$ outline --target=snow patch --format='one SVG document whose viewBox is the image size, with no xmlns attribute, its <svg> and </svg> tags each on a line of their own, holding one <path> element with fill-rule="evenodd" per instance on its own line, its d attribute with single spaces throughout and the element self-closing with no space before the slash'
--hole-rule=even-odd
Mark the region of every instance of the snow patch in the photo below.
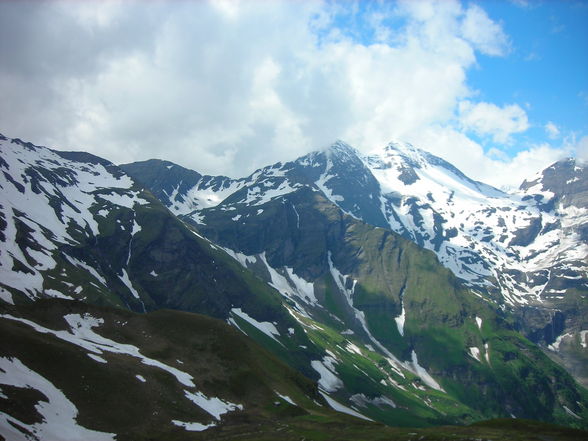
<svg viewBox="0 0 588 441">
<path fill-rule="evenodd" d="M 304 299 L 313 304 L 317 302 L 314 291 L 314 284 L 305 280 L 301 277 L 295 274 L 292 268 L 284 267 L 290 280 L 294 285 L 295 291 Z"/>
<path fill-rule="evenodd" d="M 62 293 L 56 290 L 52 289 L 46 289 L 43 293 L 50 297 L 54 298 L 67 299 L 72 299 L 72 297 L 65 295 Z"/>
<path fill-rule="evenodd" d="M 354 416 L 358 418 L 365 419 L 363 420 L 373 421 L 373 420 L 350 408 L 338 402 L 322 391 L 319 390 L 319 392 L 327 402 L 331 408 L 339 412 Z"/>
<path fill-rule="evenodd" d="M 362 355 L 362 353 L 359 347 L 354 344 L 350 342 L 348 342 L 345 349 L 349 352 L 354 353 L 360 355 Z"/>
<path fill-rule="evenodd" d="M 200 392 L 193 393 L 185 390 L 185 397 L 214 417 L 216 420 L 220 421 L 222 415 L 229 412 L 237 410 L 243 410 L 243 405 L 224 401 L 216 397 L 208 398 L 207 396 Z"/>
<path fill-rule="evenodd" d="M 21 388 L 37 390 L 45 396 L 46 400 L 39 401 L 35 406 L 36 411 L 42 416 L 42 422 L 30 424 L 24 423 L 5 413 L 0 413 L 0 435 L 8 440 L 23 441 L 31 439 L 14 427 L 21 427 L 34 434 L 37 439 L 46 440 L 75 441 L 81 440 L 104 441 L 111 441 L 115 439 L 115 434 L 102 432 L 86 429 L 77 423 L 78 410 L 72 402 L 57 388 L 48 380 L 26 366 L 16 358 L 0 357 L 0 384 Z"/>
<path fill-rule="evenodd" d="M 0 299 L 3 301 L 12 305 L 14 305 L 14 302 L 11 293 L 6 290 L 5 289 L 0 287 Z"/>
<path fill-rule="evenodd" d="M 582 418 L 571 410 L 566 406 L 564 405 L 563 407 L 567 414 L 568 414 L 573 417 L 577 419 L 582 419 Z"/>
<path fill-rule="evenodd" d="M 481 362 L 481 360 L 480 351 L 478 347 L 469 347 L 469 355 L 478 361 Z"/>
<path fill-rule="evenodd" d="M 108 352 L 122 354 L 126 354 L 139 359 L 144 364 L 158 368 L 166 371 L 175 377 L 178 382 L 188 387 L 195 387 L 193 381 L 193 377 L 189 374 L 156 360 L 144 356 L 136 346 L 120 343 L 106 338 L 94 332 L 93 328 L 97 327 L 104 323 L 103 319 L 94 317 L 89 314 L 82 315 L 78 314 L 68 314 L 64 318 L 70 327 L 68 331 L 58 331 L 47 328 L 29 320 L 8 315 L 2 314 L 0 317 L 20 322 L 32 327 L 36 331 L 45 334 L 50 334 L 65 341 L 78 346 L 91 353 L 100 355 L 104 352 Z"/>
<path fill-rule="evenodd" d="M 97 280 L 104 286 L 108 286 L 107 285 L 106 279 L 97 272 L 96 269 L 81 261 L 66 254 L 62 254 L 71 264 L 88 272 Z"/>
<path fill-rule="evenodd" d="M 270 285 L 287 298 L 292 299 L 295 303 L 297 298 L 308 304 L 316 304 L 318 302 L 314 293 L 314 285 L 312 282 L 308 282 L 301 277 L 295 274 L 292 268 L 285 267 L 286 276 L 284 276 L 268 264 L 265 253 L 265 252 L 259 255 L 260 259 L 265 265 L 270 275 Z"/>
<path fill-rule="evenodd" d="M 324 172 L 315 183 L 315 184 L 323 193 L 327 198 L 337 205 L 338 202 L 344 201 L 344 197 L 340 195 L 333 194 L 332 190 L 326 186 L 327 182 L 335 176 L 328 174 L 332 165 L 330 158 L 328 157 L 326 167 Z"/>
<path fill-rule="evenodd" d="M 378 407 L 387 406 L 394 408 L 398 407 L 390 398 L 383 396 L 376 397 L 374 398 L 368 398 L 365 394 L 361 393 L 362 394 L 355 394 L 350 397 L 350 401 L 354 403 L 357 406 L 365 408 L 369 405 L 374 405 Z"/>
<path fill-rule="evenodd" d="M 177 426 L 182 427 L 187 431 L 199 431 L 197 432 L 203 431 L 209 428 L 216 426 L 216 423 L 211 423 L 207 425 L 195 422 L 184 422 L 177 420 L 172 420 L 172 423 Z"/>
<path fill-rule="evenodd" d="M 394 319 L 397 325 L 398 330 L 401 336 L 404 336 L 404 327 L 406 315 L 405 306 L 404 308 L 404 303 L 402 300 L 402 309 L 401 314 Z"/>
<path fill-rule="evenodd" d="M 320 377 L 318 382 L 320 387 L 327 392 L 333 392 L 343 387 L 343 381 L 336 375 L 336 371 L 334 365 L 336 364 L 336 360 L 329 356 L 325 356 L 322 361 L 318 360 L 311 361 L 312 368 L 319 373 Z"/>
<path fill-rule="evenodd" d="M 223 250 L 230 256 L 241 264 L 244 268 L 248 268 L 249 265 L 255 263 L 258 259 L 254 256 L 249 256 L 239 252 L 237 252 L 228 248 L 222 247 L 220 248 Z"/>
<path fill-rule="evenodd" d="M 88 352 L 87 356 L 96 361 L 100 363 L 106 364 L 107 362 L 105 359 L 95 354 L 89 353 Z"/>
<path fill-rule="evenodd" d="M 440 391 L 445 392 L 444 390 L 433 378 L 423 367 L 419 365 L 417 355 L 413 349 L 411 355 L 412 364 L 414 371 L 428 386 L 432 388 Z"/>
<path fill-rule="evenodd" d="M 138 197 L 138 192 L 129 192 L 121 194 L 114 192 L 110 194 L 100 194 L 99 197 L 113 204 L 130 209 L 134 209 L 135 204 L 143 205 L 148 204 L 148 201 Z"/>
<path fill-rule="evenodd" d="M 285 401 L 292 405 L 294 405 L 296 406 L 295 402 L 289 397 L 285 395 L 283 395 L 276 391 L 273 392 L 277 393 L 275 394 Z"/>
<path fill-rule="evenodd" d="M 573 335 L 570 333 L 566 333 L 557 337 L 555 342 L 549 345 L 548 348 L 555 352 L 559 351 L 559 348 L 561 343 L 565 338 L 570 337 Z"/>
<path fill-rule="evenodd" d="M 256 320 L 240 309 L 242 308 L 232 308 L 230 313 L 237 316 L 250 324 L 269 337 L 281 344 L 282 344 L 276 337 L 282 336 L 274 324 L 269 322 L 260 322 Z"/>
</svg>

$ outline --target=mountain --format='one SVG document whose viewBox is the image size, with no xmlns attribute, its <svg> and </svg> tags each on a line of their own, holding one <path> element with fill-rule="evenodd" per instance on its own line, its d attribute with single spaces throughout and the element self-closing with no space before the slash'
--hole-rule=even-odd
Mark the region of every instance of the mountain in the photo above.
<svg viewBox="0 0 588 441">
<path fill-rule="evenodd" d="M 319 191 L 344 212 L 371 225 L 389 229 L 436 254 L 439 262 L 449 269 L 471 289 L 494 304 L 515 314 L 518 328 L 566 366 L 584 385 L 588 385 L 587 317 L 588 263 L 586 192 L 588 177 L 585 166 L 571 159 L 558 162 L 522 185 L 519 191 L 509 194 L 471 179 L 442 159 L 407 144 L 393 142 L 380 151 L 366 156 L 340 141 L 325 150 L 312 153 L 289 163 L 268 166 L 243 179 L 200 177 L 187 184 L 175 171 L 177 167 L 155 161 L 124 165 L 124 169 L 151 188 L 174 213 L 198 226 L 202 230 L 208 216 L 221 210 L 236 210 L 232 218 L 236 224 L 243 222 L 241 211 L 305 187 Z M 165 189 L 143 172 L 142 167 L 153 170 L 165 177 Z"/>
<path fill-rule="evenodd" d="M 208 315 L 229 324 L 317 385 L 318 403 L 363 421 L 372 420 L 398 426 L 425 426 L 473 422 L 488 418 L 518 416 L 582 427 L 588 416 L 588 395 L 570 376 L 516 331 L 517 319 L 506 308 L 439 263 L 436 253 L 393 231 L 382 214 L 380 226 L 359 217 L 354 206 L 369 211 L 380 185 L 356 151 L 342 143 L 290 163 L 271 165 L 241 180 L 201 175 L 166 162 L 154 161 L 119 167 L 87 153 L 60 152 L 1 136 L 0 294 L 8 315 L 2 320 L 41 335 L 43 343 L 32 343 L 37 337 L 26 337 L 19 350 L 1 347 L 8 373 L 20 359 L 26 382 L 40 381 L 34 372 L 54 382 L 47 368 L 30 360 L 29 348 L 50 345 L 44 353 L 61 352 L 63 343 L 45 337 L 99 341 L 92 328 L 105 338 L 139 348 L 152 359 L 170 366 L 165 349 L 190 338 L 179 330 L 167 334 L 167 321 L 160 322 L 162 353 L 150 353 L 145 341 L 102 332 L 102 319 L 130 310 L 151 321 L 163 308 Z M 74 323 L 66 310 L 43 323 L 43 309 L 61 308 L 59 300 L 78 300 Z M 8 416 L 28 425 L 34 424 L 15 415 L 38 400 L 19 395 L 15 406 L 3 411 L 5 428 Z M 202 393 L 236 405 L 251 399 L 247 394 L 226 393 L 204 388 Z M 237 361 L 226 362 L 227 377 L 240 374 Z M 86 426 L 104 433 L 120 433 L 104 424 Z M 75 370 L 79 354 L 68 358 L 68 370 Z M 341 196 L 347 181 L 358 191 Z M 238 430 L 247 431 L 257 424 L 249 420 Z M 222 417 L 218 430 L 232 430 Z M 14 386 L 6 376 L 1 391 Z M 209 424 L 203 418 L 179 421 Z M 102 375 L 109 376 L 110 366 L 102 366 Z M 186 316 L 169 314 L 169 322 Z M 148 325 L 133 319 L 138 330 Z M 229 331 L 217 331 L 230 341 Z M 369 215 L 378 218 L 375 208 Z"/>
<path fill-rule="evenodd" d="M 527 358 L 512 354 L 531 348 L 514 332 L 517 322 L 505 309 L 507 304 L 481 275 L 475 279 L 455 276 L 439 264 L 437 256 L 418 247 L 438 241 L 437 251 L 450 249 L 447 241 L 456 234 L 443 230 L 442 216 L 424 213 L 433 202 L 432 192 L 424 209 L 414 195 L 403 200 L 400 195 L 382 191 L 382 177 L 371 170 L 388 170 L 373 156 L 366 158 L 344 143 L 338 142 L 326 151 L 312 153 L 293 162 L 265 167 L 246 178 L 235 180 L 224 178 L 218 192 L 208 183 L 216 181 L 211 177 L 202 177 L 187 191 L 180 193 L 181 179 L 173 180 L 175 166 L 155 161 L 123 165 L 124 170 L 163 196 L 162 201 L 181 218 L 195 225 L 203 235 L 231 252 L 240 263 L 279 290 L 303 325 L 310 319 L 325 332 L 311 332 L 311 339 L 333 352 L 337 361 L 343 356 L 332 348 L 353 345 L 363 354 L 372 351 L 384 356 L 395 367 L 419 375 L 424 386 L 445 392 L 478 411 L 518 414 L 531 403 L 512 402 L 513 383 L 527 377 L 547 379 L 555 374 L 528 370 L 544 358 L 538 352 Z M 436 173 L 430 172 L 439 182 L 446 182 L 449 178 L 461 180 L 460 192 L 427 182 L 427 189 L 445 191 L 463 207 L 465 199 L 507 198 L 506 194 L 486 185 L 470 180 L 447 163 L 430 155 L 415 157 L 417 150 L 401 172 L 402 186 L 419 182 L 418 170 L 435 166 Z M 330 370 L 341 376 L 333 387 L 340 398 L 358 379 L 336 368 Z M 141 171 L 146 168 L 168 186 L 164 189 L 152 184 Z M 542 391 L 522 389 L 516 394 L 517 398 L 545 395 Z M 416 221 L 421 214 L 432 221 L 434 235 L 426 233 L 424 220 Z M 514 358 L 525 359 L 521 371 L 509 364 Z M 393 221 L 403 226 L 402 237 L 392 232 Z M 420 239 L 409 235 L 417 226 L 422 229 Z M 494 353 L 491 335 L 496 332 L 498 353 Z M 352 336 L 346 342 L 339 337 L 329 342 L 329 335 Z M 498 368 L 491 355 L 505 363 L 504 368 Z M 478 396 L 493 391 L 481 404 Z M 484 260 L 468 260 L 474 268 Z M 482 374 L 481 364 L 490 368 Z M 464 249 L 460 257 L 471 256 Z M 346 400 L 358 398 L 348 393 Z M 389 146 L 386 152 L 398 152 Z M 542 412 L 534 406 L 533 414 Z"/>
</svg>

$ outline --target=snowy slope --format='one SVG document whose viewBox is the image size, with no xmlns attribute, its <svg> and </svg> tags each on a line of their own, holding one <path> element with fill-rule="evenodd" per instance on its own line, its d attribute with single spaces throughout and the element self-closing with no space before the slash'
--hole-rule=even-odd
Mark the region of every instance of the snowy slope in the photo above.
<svg viewBox="0 0 588 441">
<path fill-rule="evenodd" d="M 574 227 L 586 223 L 588 211 L 572 206 L 566 207 L 555 201 L 555 194 L 542 188 L 540 184 L 512 194 L 507 194 L 486 185 L 472 181 L 446 162 L 409 145 L 396 143 L 387 146 L 383 151 L 363 159 L 380 184 L 386 212 L 391 228 L 404 233 L 423 246 L 436 252 L 440 261 L 472 286 L 493 285 L 509 304 L 539 302 L 550 293 L 547 289 L 554 267 L 565 266 L 571 271 L 570 277 L 586 277 L 585 258 L 588 254 L 588 245 L 575 233 Z"/>
<path fill-rule="evenodd" d="M 436 253 L 441 263 L 474 288 L 489 290 L 511 305 L 539 303 L 553 293 L 550 289 L 554 268 L 565 269 L 568 279 L 586 278 L 588 246 L 578 233 L 578 228 L 587 223 L 588 212 L 586 207 L 567 203 L 550 190 L 542 188 L 540 181 L 517 192 L 509 194 L 469 178 L 447 162 L 408 144 L 393 143 L 367 157 L 339 140 L 328 149 L 310 154 L 288 163 L 279 163 L 260 169 L 247 178 L 236 180 L 220 177 L 203 177 L 183 194 L 177 193 L 183 182 L 178 182 L 166 202 L 177 215 L 189 215 L 196 223 L 203 223 L 207 210 L 235 211 L 234 221 L 238 223 L 243 214 L 236 211 L 244 206 L 258 206 L 306 186 L 322 193 L 346 213 L 376 226 L 387 227 Z M 586 169 L 576 165 L 578 176 L 569 177 L 570 185 L 586 178 Z"/>
<path fill-rule="evenodd" d="M 73 249 L 99 235 L 109 216 L 121 211 L 133 212 L 136 206 L 149 204 L 131 178 L 115 166 L 106 161 L 88 154 L 59 152 L 25 143 L 17 139 L 8 139 L 0 135 L 0 189 L 0 240 L 2 244 L 0 251 L 0 293 L 2 299 L 11 303 L 13 293 L 24 293 L 32 299 L 41 295 L 66 298 L 79 295 L 82 288 L 72 284 L 49 288 L 43 274 L 59 269 L 57 259 L 65 260 L 78 269 L 90 273 L 97 288 L 105 287 L 106 282 L 101 270 L 59 249 L 64 246 Z M 119 219 L 116 226 L 130 240 L 141 228 L 132 216 L 123 222 Z M 130 292 L 134 291 L 124 268 L 120 268 L 117 274 Z"/>
<path fill-rule="evenodd" d="M 201 177 L 198 183 L 182 193 L 178 190 L 182 183 L 176 181 L 173 193 L 173 207 L 174 212 L 203 227 L 224 212 L 230 213 L 236 228 L 252 217 L 266 215 L 262 205 L 273 200 L 287 201 L 288 197 L 303 188 L 322 194 L 346 213 L 377 227 L 389 228 L 425 248 L 435 252 L 440 262 L 482 297 L 517 313 L 524 332 L 535 341 L 548 346 L 560 335 L 570 331 L 573 339 L 588 328 L 584 320 L 588 287 L 588 204 L 586 167 L 572 160 L 562 161 L 539 173 L 512 193 L 507 193 L 469 178 L 445 160 L 405 143 L 393 143 L 369 155 L 363 155 L 342 141 L 338 141 L 327 149 L 311 153 L 291 162 L 270 165 L 239 181 L 226 178 Z M 161 163 L 159 173 L 168 173 L 168 179 L 173 182 L 173 166 Z M 295 204 L 288 204 L 299 225 L 301 221 Z M 156 193 L 152 180 L 146 184 Z M 142 178 L 126 168 L 133 177 Z"/>
</svg>

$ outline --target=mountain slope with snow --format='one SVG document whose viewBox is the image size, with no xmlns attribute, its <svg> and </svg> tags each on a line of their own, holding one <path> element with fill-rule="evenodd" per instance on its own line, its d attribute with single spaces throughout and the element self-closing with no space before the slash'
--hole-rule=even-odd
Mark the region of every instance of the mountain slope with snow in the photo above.
<svg viewBox="0 0 588 441">
<path fill-rule="evenodd" d="M 103 160 L 83 154 L 58 152 L 16 140 L 2 139 L 2 196 L 0 203 L 5 224 L 1 225 L 2 285 L 4 303 L 18 304 L 49 297 L 69 298 L 143 312 L 166 308 L 194 311 L 220 318 L 263 345 L 311 379 L 320 381 L 326 375 L 337 376 L 334 366 L 321 368 L 335 348 L 321 343 L 322 339 L 308 335 L 318 327 L 301 319 L 275 289 L 241 266 L 238 255 L 228 249 L 222 249 L 180 221 L 147 191 L 117 167 Z M 381 392 L 374 397 L 384 403 L 391 396 L 400 395 L 414 422 L 435 421 L 460 421 L 464 414 L 476 419 L 482 417 L 448 395 L 443 399 L 456 404 L 462 415 L 455 413 L 448 419 L 439 409 L 422 406 L 422 396 L 431 392 L 420 390 L 416 367 L 408 364 L 398 368 L 397 376 L 409 375 L 410 389 L 405 392 L 390 384 L 380 386 Z M 322 392 L 331 405 L 349 413 L 371 413 L 381 408 L 375 405 L 365 411 L 350 408 L 345 402 L 352 394 L 345 390 L 339 391 L 340 397 L 330 397 L 335 390 L 325 384 Z M 309 296 L 313 295 L 312 287 L 292 275 Z M 359 358 L 369 365 L 362 370 L 375 370 L 368 355 Z M 360 387 L 355 391 L 372 399 L 368 389 Z M 352 340 L 345 338 L 342 347 L 350 346 Z M 52 263 L 44 265 L 39 255 Z M 358 367 L 353 376 L 362 375 Z M 54 223 L 50 230 L 43 226 Z"/>
<path fill-rule="evenodd" d="M 494 353 L 490 335 L 476 336 L 473 330 L 482 331 L 482 323 L 500 323 L 494 330 L 508 328 L 509 313 L 502 312 L 503 301 L 491 302 L 492 294 L 482 290 L 491 283 L 486 281 L 472 292 L 471 281 L 454 277 L 438 263 L 433 252 L 425 251 L 392 233 L 382 210 L 389 203 L 397 202 L 388 193 L 381 195 L 378 181 L 355 150 L 341 142 L 326 151 L 314 153 L 290 163 L 269 166 L 240 181 L 243 186 L 214 206 L 199 210 L 196 217 L 186 215 L 184 219 L 192 221 L 206 237 L 225 248 L 246 268 L 255 272 L 282 293 L 315 343 L 327 342 L 331 331 L 320 332 L 326 326 L 346 339 L 332 342 L 327 348 L 335 355 L 323 362 L 331 374 L 339 371 L 332 362 L 342 355 L 332 348 L 353 346 L 388 357 L 394 368 L 407 369 L 411 375 L 418 374 L 426 388 L 439 389 L 448 388 L 455 371 L 457 360 L 469 360 L 459 369 L 469 380 L 459 382 L 471 389 L 478 387 L 491 388 L 500 395 L 494 369 L 482 378 L 472 373 L 480 362 L 493 366 L 509 357 Z M 475 193 L 486 192 L 496 197 L 506 197 L 499 191 L 468 179 L 446 164 L 440 163 L 452 176 L 464 180 L 461 199 L 467 198 L 481 204 L 484 198 Z M 324 387 L 332 389 L 343 399 L 343 390 L 358 380 L 352 376 L 339 374 L 334 378 L 315 363 L 314 368 L 325 374 Z M 502 335 L 498 347 L 507 352 L 524 344 L 517 342 L 509 350 L 503 343 L 510 338 Z M 508 397 L 487 398 L 486 403 L 501 403 L 503 410 Z M 510 403 L 512 413 L 517 414 L 520 404 Z M 371 221 L 367 223 L 359 219 L 364 212 Z M 402 384 L 401 380 L 392 376 L 392 384 Z M 527 391 L 520 396 L 539 393 Z"/>
<path fill-rule="evenodd" d="M 88 302 L 88 312 L 97 304 L 143 312 L 165 308 L 202 313 L 225 321 L 317 384 L 322 404 L 357 418 L 395 425 L 437 425 L 513 415 L 580 426 L 588 410 L 588 396 L 564 371 L 515 331 L 510 313 L 471 288 L 471 282 L 457 277 L 440 263 L 435 253 L 391 230 L 379 180 L 354 149 L 340 142 L 327 151 L 313 153 L 290 163 L 270 165 L 241 180 L 203 176 L 161 160 L 118 167 L 88 154 L 60 152 L 3 137 L 0 142 L 2 176 L 0 240 L 2 302 L 15 307 L 51 297 L 65 297 Z M 58 327 L 45 325 L 24 314 L 16 321 L 53 340 L 84 347 L 92 364 L 110 360 L 110 352 L 158 366 L 178 367 L 163 360 L 167 337 L 161 337 L 162 354 L 139 351 L 124 345 L 118 350 L 116 334 L 101 335 L 99 321 L 65 314 Z M 238 399 L 204 390 L 205 397 L 218 397 L 221 402 L 240 404 Z M 209 425 L 205 420 L 178 419 L 184 428 Z M 190 400 L 200 403 L 218 402 L 189 391 Z M 113 433 L 100 427 L 81 425 L 89 429 Z M 469 186 L 492 191 L 472 181 Z M 48 378 L 23 361 L 19 360 L 42 377 Z M 180 330 L 173 337 L 182 342 Z M 22 353 L 31 356 L 25 344 Z"/>
<path fill-rule="evenodd" d="M 175 212 L 198 225 L 203 225 L 207 216 L 220 211 L 233 212 L 231 219 L 237 224 L 243 221 L 243 216 L 263 215 L 259 205 L 305 187 L 321 193 L 347 214 L 375 226 L 387 228 L 436 253 L 440 262 L 481 296 L 516 314 L 521 329 L 534 341 L 555 350 L 569 346 L 573 347 L 573 359 L 586 357 L 585 332 L 587 328 L 588 258 L 586 191 L 588 176 L 585 166 L 572 160 L 565 160 L 555 164 L 521 186 L 519 191 L 509 194 L 471 179 L 442 159 L 407 144 L 393 143 L 370 155 L 364 155 L 339 140 L 326 150 L 314 152 L 289 163 L 279 163 L 258 170 L 249 177 L 230 181 L 218 193 L 208 186 L 207 201 L 215 201 L 207 206 L 202 199 L 202 183 L 215 180 L 210 178 L 180 195 L 186 207 Z M 156 183 L 132 169 L 138 165 L 122 166 L 139 180 L 144 179 L 152 191 L 159 191 Z M 588 384 L 588 371 L 572 368 L 578 379 Z M 553 345 L 560 336 L 570 344 Z M 162 164 L 152 163 L 151 167 L 161 170 Z M 184 182 L 175 182 L 178 189 Z M 168 179 L 174 179 L 170 169 Z"/>
</svg>

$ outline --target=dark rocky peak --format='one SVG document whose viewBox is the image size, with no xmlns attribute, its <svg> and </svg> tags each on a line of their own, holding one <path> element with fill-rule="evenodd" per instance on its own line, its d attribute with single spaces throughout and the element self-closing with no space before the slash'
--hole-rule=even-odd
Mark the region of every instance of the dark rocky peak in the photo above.
<svg viewBox="0 0 588 441">
<path fill-rule="evenodd" d="M 99 165 L 103 166 L 108 172 L 118 179 L 125 175 L 124 170 L 107 160 L 89 153 L 78 151 L 61 151 L 51 150 L 55 153 L 66 160 L 80 163 L 80 167 L 83 169 L 88 169 L 90 163 L 91 166 Z"/>
<path fill-rule="evenodd" d="M 341 140 L 337 140 L 330 146 L 325 150 L 328 158 L 334 161 L 339 162 L 343 162 L 352 161 L 355 159 L 359 158 L 360 154 L 357 150 Z"/>
<path fill-rule="evenodd" d="M 115 166 L 112 162 L 89 153 L 80 151 L 61 151 L 53 150 L 54 153 L 65 159 L 69 161 L 98 165 L 98 164 L 102 165 L 106 168 Z"/>
<path fill-rule="evenodd" d="M 37 150 L 40 146 L 35 145 L 30 142 L 25 142 L 23 141 L 19 138 L 11 138 L 13 139 L 8 138 L 4 138 L 3 140 L 8 140 L 10 139 L 11 143 L 11 144 L 15 144 L 20 146 L 23 147 L 28 150 L 33 151 Z"/>
<path fill-rule="evenodd" d="M 327 164 L 327 156 L 324 151 L 314 151 L 295 160 L 284 165 L 284 169 L 287 170 L 287 174 L 291 180 L 297 180 L 300 182 L 311 186 L 324 172 Z"/>
<path fill-rule="evenodd" d="M 131 177 L 149 188 L 157 198 L 165 202 L 168 206 L 172 204 L 170 198 L 176 189 L 176 195 L 181 198 L 188 191 L 196 185 L 201 179 L 202 175 L 195 171 L 187 169 L 171 162 L 157 159 L 151 159 L 149 160 L 136 162 L 128 164 L 124 164 L 119 167 L 131 176 Z"/>
<path fill-rule="evenodd" d="M 524 181 L 519 188 L 522 190 L 530 193 L 537 192 L 549 192 L 553 194 L 553 198 L 556 202 L 560 202 L 566 207 L 572 205 L 583 208 L 588 207 L 588 172 L 585 164 L 573 158 L 566 158 L 555 163 L 548 167 L 533 179 Z"/>
<path fill-rule="evenodd" d="M 338 140 L 326 148 L 311 152 L 292 161 L 284 164 L 278 163 L 257 171 L 252 176 L 256 175 L 263 176 L 269 175 L 274 177 L 284 175 L 292 182 L 310 185 L 314 184 L 323 175 L 328 172 L 329 175 L 333 175 L 337 172 L 349 172 L 349 167 L 357 169 L 362 167 L 359 151 L 342 141 Z"/>
</svg>

